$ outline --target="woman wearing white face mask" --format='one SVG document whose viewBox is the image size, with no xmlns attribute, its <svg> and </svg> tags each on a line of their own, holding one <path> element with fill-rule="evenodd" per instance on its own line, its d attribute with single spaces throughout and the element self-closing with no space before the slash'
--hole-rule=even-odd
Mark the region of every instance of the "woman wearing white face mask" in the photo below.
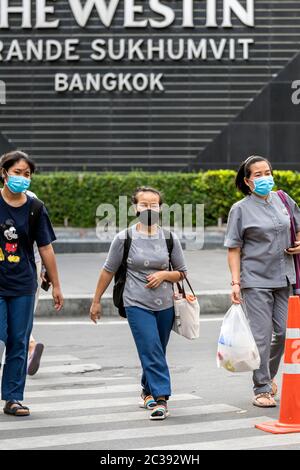
<svg viewBox="0 0 300 470">
<path fill-rule="evenodd" d="M 183 278 L 186 268 L 183 253 L 179 239 L 172 233 L 173 246 L 169 255 L 166 234 L 159 225 L 159 214 L 162 201 L 160 193 L 153 188 L 143 187 L 137 189 L 133 195 L 132 201 L 135 207 L 139 222 L 130 228 L 131 243 L 126 262 L 126 281 L 123 296 L 126 315 L 136 344 L 143 370 L 142 381 L 142 407 L 151 410 L 150 420 L 162 420 L 168 416 L 167 400 L 171 394 L 171 387 L 169 370 L 166 359 L 166 350 L 174 319 L 174 306 L 172 284 Z M 93 303 L 90 310 L 90 318 L 96 323 L 101 315 L 101 298 L 122 263 L 124 252 L 124 244 L 127 231 L 122 231 L 114 239 L 99 279 Z M 174 270 L 169 272 L 169 260 Z"/>
<path fill-rule="evenodd" d="M 32 329 L 35 295 L 37 288 L 37 278 L 33 247 L 34 242 L 36 242 L 43 262 L 52 281 L 55 307 L 58 312 L 62 307 L 63 301 L 52 243 L 55 237 L 47 211 L 42 202 L 24 194 L 30 185 L 31 177 L 35 170 L 35 164 L 26 154 L 20 151 L 14 151 L 4 155 L 1 159 L 0 164 L 1 175 L 4 185 L 0 193 L 0 360 L 6 347 L 5 361 L 2 378 L 2 398 L 5 402 L 4 413 L 16 416 L 26 416 L 30 414 L 29 409 L 21 404 L 25 386 L 29 338 Z"/>
<path fill-rule="evenodd" d="M 272 191 L 274 184 L 272 169 L 270 162 L 264 158 L 256 156 L 252 156 L 241 165 L 236 178 L 236 186 L 245 194 L 245 198 L 233 205 L 229 215 L 225 245 L 228 249 L 228 259 L 232 277 L 232 302 L 238 304 L 242 302 L 245 306 L 251 328 L 261 356 L 261 365 L 259 370 L 254 371 L 253 377 L 255 398 L 253 404 L 259 407 L 276 407 L 274 397 L 277 392 L 277 386 L 274 380 L 277 373 L 284 350 L 288 304 L 288 300 L 291 290 L 291 285 L 296 284 L 296 276 L 294 263 L 292 255 L 300 253 L 300 210 L 295 201 L 286 194 L 285 198 L 296 223 L 297 239 L 295 246 L 291 248 L 291 223 L 289 213 L 278 193 Z"/>
</svg>

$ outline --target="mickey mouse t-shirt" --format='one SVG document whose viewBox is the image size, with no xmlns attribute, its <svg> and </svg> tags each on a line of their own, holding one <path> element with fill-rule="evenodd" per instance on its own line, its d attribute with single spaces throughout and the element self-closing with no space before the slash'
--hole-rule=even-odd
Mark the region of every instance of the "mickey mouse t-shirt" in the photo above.
<svg viewBox="0 0 300 470">
<path fill-rule="evenodd" d="M 29 216 L 31 205 L 33 198 L 27 195 L 27 202 L 19 207 L 14 207 L 6 203 L 2 196 L 0 190 L 0 296 L 12 296 L 35 295 L 37 288 L 37 277 L 33 246 L 29 237 Z M 46 208 L 43 206 L 37 222 L 34 237 L 38 247 L 42 247 L 51 244 L 56 238 Z"/>
</svg>

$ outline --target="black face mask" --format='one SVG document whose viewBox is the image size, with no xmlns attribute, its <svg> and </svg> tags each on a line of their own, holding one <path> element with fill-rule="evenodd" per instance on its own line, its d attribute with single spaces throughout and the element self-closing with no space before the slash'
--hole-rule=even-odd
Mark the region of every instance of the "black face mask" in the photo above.
<svg viewBox="0 0 300 470">
<path fill-rule="evenodd" d="M 150 209 L 146 209 L 148 210 L 139 211 L 137 212 L 137 216 L 142 224 L 149 227 L 154 225 L 158 223 L 159 221 L 160 213 L 157 211 L 152 210 Z"/>
</svg>

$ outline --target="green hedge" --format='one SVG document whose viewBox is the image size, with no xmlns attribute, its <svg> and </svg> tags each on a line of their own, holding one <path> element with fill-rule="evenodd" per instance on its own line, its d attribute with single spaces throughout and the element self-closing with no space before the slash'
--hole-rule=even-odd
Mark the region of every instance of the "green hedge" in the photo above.
<svg viewBox="0 0 300 470">
<path fill-rule="evenodd" d="M 31 188 L 46 204 L 50 213 L 53 224 L 57 226 L 63 225 L 67 222 L 69 226 L 78 227 L 94 227 L 97 206 L 103 203 L 109 203 L 118 208 L 118 195 L 126 195 L 130 198 L 133 191 L 137 186 L 144 185 L 154 186 L 163 192 L 165 202 L 171 205 L 175 203 L 184 204 L 205 204 L 205 225 L 215 225 L 219 217 L 226 221 L 229 210 L 232 204 L 244 196 L 236 190 L 234 182 L 236 173 L 231 170 L 217 170 L 197 173 L 157 173 L 131 172 L 126 174 L 112 173 L 52 173 L 34 175 Z M 300 205 L 300 174 L 292 171 L 275 171 L 274 174 L 277 187 L 286 190 Z"/>
</svg>

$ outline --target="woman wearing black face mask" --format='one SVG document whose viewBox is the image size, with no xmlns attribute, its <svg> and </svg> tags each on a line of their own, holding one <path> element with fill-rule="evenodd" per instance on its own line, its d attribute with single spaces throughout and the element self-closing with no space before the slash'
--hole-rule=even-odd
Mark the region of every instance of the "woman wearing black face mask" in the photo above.
<svg viewBox="0 0 300 470">
<path fill-rule="evenodd" d="M 165 234 L 170 235 L 158 225 L 162 201 L 160 193 L 153 188 L 143 187 L 136 190 L 132 198 L 135 207 L 139 222 L 130 228 L 131 242 L 127 260 L 127 274 L 123 297 L 126 314 L 136 345 L 143 369 L 142 382 L 142 407 L 151 410 L 150 419 L 155 420 L 165 419 L 168 415 L 167 401 L 171 393 L 170 375 L 166 359 L 166 349 L 174 319 L 173 294 L 172 284 L 177 282 L 185 276 L 186 268 L 183 253 L 179 239 L 172 233 L 173 246 L 170 257 Z M 101 298 L 122 263 L 124 248 L 125 230 L 116 236 L 113 242 L 99 279 L 93 303 L 90 310 L 90 318 L 96 323 L 101 314 Z M 174 270 L 169 272 L 169 257 Z"/>
</svg>

